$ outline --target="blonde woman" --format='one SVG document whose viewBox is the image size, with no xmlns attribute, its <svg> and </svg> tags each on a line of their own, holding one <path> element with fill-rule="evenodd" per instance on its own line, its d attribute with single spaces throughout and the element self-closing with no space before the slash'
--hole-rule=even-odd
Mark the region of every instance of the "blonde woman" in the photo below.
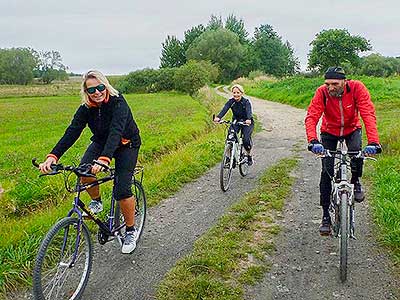
<svg viewBox="0 0 400 300">
<path fill-rule="evenodd" d="M 244 97 L 243 98 L 244 90 L 240 84 L 236 84 L 231 87 L 232 97 L 226 103 L 218 115 L 214 118 L 214 122 L 219 122 L 228 111 L 230 108 L 233 114 L 232 121 L 241 121 L 247 124 L 249 126 L 241 126 L 237 124 L 232 124 L 231 126 L 238 134 L 241 129 L 243 135 L 243 145 L 246 150 L 248 154 L 248 165 L 253 165 L 253 160 L 251 154 L 252 145 L 252 141 L 251 137 L 254 127 L 254 122 L 252 114 L 252 108 L 250 100 Z"/>
<path fill-rule="evenodd" d="M 137 125 L 133 118 L 132 113 L 124 97 L 114 88 L 110 84 L 106 77 L 100 71 L 92 70 L 84 74 L 81 88 L 82 104 L 78 109 L 63 136 L 48 155 L 45 161 L 38 166 L 42 173 L 47 173 L 51 171 L 51 164 L 56 163 L 60 158 L 76 141 L 85 127 L 88 126 L 92 133 L 91 142 L 81 160 L 81 164 L 91 163 L 96 160 L 103 164 L 109 165 L 112 159 L 115 158 L 114 196 L 119 203 L 126 222 L 126 234 L 121 253 L 130 253 L 135 249 L 137 236 L 134 217 L 135 201 L 131 188 L 131 180 L 136 164 L 141 141 Z M 89 209 L 94 213 L 100 213 L 103 208 L 99 188 L 98 186 L 87 190 L 92 200 L 89 205 Z M 81 182 L 86 183 L 94 182 L 97 178 L 89 177 L 82 177 Z M 101 166 L 95 164 L 90 171 L 95 174 L 101 171 Z"/>
</svg>

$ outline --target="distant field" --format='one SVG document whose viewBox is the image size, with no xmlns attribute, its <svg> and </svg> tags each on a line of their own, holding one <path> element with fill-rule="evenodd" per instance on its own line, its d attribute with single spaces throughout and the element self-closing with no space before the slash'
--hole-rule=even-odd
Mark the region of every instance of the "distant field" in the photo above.
<svg viewBox="0 0 400 300">
<path fill-rule="evenodd" d="M 372 183 L 372 190 L 369 194 L 374 213 L 374 217 L 380 230 L 381 241 L 392 250 L 396 260 L 400 264 L 400 125 L 399 121 L 400 109 L 400 77 L 384 78 L 364 77 L 353 78 L 361 80 L 369 90 L 377 112 L 378 128 L 383 149 L 383 154 L 378 156 L 378 163 L 367 163 L 364 177 L 369 178 Z M 243 82 L 247 94 L 274 101 L 290 104 L 297 107 L 306 108 L 309 104 L 317 87 L 323 83 L 323 78 L 313 78 L 293 77 L 279 81 L 247 81 Z"/>
<path fill-rule="evenodd" d="M 79 95 L 51 97 L 24 97 L 0 98 L 0 159 L 0 184 L 5 190 L 5 194 L 0 199 L 0 289 L 0 295 L 6 291 L 30 283 L 30 273 L 37 248 L 44 234 L 55 221 L 64 215 L 71 205 L 71 195 L 66 193 L 63 184 L 62 177 L 38 178 L 39 173 L 31 165 L 31 157 L 44 158 L 61 136 L 80 103 Z M 145 166 L 144 184 L 150 205 L 155 205 L 163 198 L 178 190 L 181 185 L 197 177 L 218 161 L 222 152 L 224 135 L 222 126 L 212 126 L 211 115 L 216 107 L 221 107 L 224 99 L 213 94 L 209 89 L 204 89 L 196 99 L 179 93 L 137 94 L 125 95 L 140 129 L 143 142 L 140 152 L 139 162 Z M 62 158 L 63 164 L 77 163 L 89 141 L 90 133 L 87 129 L 78 141 Z M 111 185 L 107 185 L 102 190 L 103 195 L 109 196 L 111 192 Z M 83 199 L 88 200 L 86 194 Z"/>
<path fill-rule="evenodd" d="M 70 77 L 70 79 L 66 81 L 56 81 L 51 84 L 46 85 L 38 83 L 26 85 L 0 85 L 0 98 L 4 98 L 17 97 L 17 98 L 24 97 L 59 96 L 75 96 L 79 95 L 80 88 L 81 82 L 81 77 L 77 76 L 78 77 Z M 116 85 L 114 84 L 124 76 L 114 75 L 112 76 L 107 76 L 107 77 L 112 85 Z"/>
</svg>

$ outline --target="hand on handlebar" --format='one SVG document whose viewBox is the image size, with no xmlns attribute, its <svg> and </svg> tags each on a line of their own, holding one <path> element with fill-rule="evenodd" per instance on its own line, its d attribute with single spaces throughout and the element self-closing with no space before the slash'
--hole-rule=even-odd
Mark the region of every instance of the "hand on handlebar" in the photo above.
<svg viewBox="0 0 400 300">
<path fill-rule="evenodd" d="M 251 125 L 251 121 L 249 118 L 247 121 L 246 119 L 244 123 L 247 125 Z"/>
<path fill-rule="evenodd" d="M 218 117 L 214 117 L 213 121 L 216 123 L 219 123 L 221 119 Z"/>
<path fill-rule="evenodd" d="M 50 155 L 44 162 L 39 164 L 38 168 L 42 174 L 46 174 L 52 171 L 54 170 L 51 167 L 51 166 L 56 163 L 56 159 L 54 157 L 50 157 Z"/>
<path fill-rule="evenodd" d="M 372 143 L 374 144 L 369 144 L 364 148 L 363 152 L 365 156 L 374 156 L 376 154 L 381 153 L 382 149 L 380 145 L 378 144 Z"/>
<path fill-rule="evenodd" d="M 314 140 L 310 142 L 308 146 L 308 150 L 314 153 L 315 154 L 323 154 L 325 151 L 325 149 L 323 145 L 317 140 Z"/>
<path fill-rule="evenodd" d="M 108 161 L 100 159 L 99 159 L 95 161 L 92 167 L 91 171 L 93 174 L 97 174 L 99 172 L 104 171 L 104 170 L 107 166 L 107 169 L 109 165 Z M 102 166 L 103 165 L 105 166 Z"/>
</svg>

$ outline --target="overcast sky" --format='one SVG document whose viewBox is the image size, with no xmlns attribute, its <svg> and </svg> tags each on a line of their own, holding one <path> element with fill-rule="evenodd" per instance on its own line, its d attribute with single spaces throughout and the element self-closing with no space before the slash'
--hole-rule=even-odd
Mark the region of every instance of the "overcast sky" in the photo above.
<svg viewBox="0 0 400 300">
<path fill-rule="evenodd" d="M 81 73 L 94 68 L 102 71 L 107 74 L 125 74 L 137 69 L 148 67 L 158 68 L 161 46 L 167 35 L 175 35 L 182 40 L 184 31 L 199 24 L 207 24 L 211 14 L 220 15 L 225 19 L 230 13 L 242 18 L 251 36 L 255 28 L 262 24 L 270 24 L 284 40 L 288 40 L 294 48 L 304 70 L 307 64 L 307 55 L 310 49 L 309 44 L 320 30 L 334 28 L 347 28 L 352 35 L 360 35 L 370 40 L 374 51 L 386 56 L 400 56 L 400 0 L 351 0 L 343 1 L 321 0 L 299 1 L 280 0 L 276 1 L 260 0 L 208 0 L 186 1 L 168 0 L 164 1 L 108 0 L 84 1 L 70 0 L 66 1 L 44 0 L 0 0 L 0 48 L 21 47 L 31 47 L 37 50 L 56 50 L 60 52 L 64 63 L 73 72 Z"/>
</svg>

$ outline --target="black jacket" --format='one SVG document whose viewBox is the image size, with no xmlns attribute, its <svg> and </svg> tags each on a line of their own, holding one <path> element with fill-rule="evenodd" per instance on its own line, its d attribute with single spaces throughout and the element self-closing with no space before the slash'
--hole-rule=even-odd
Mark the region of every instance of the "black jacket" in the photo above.
<svg viewBox="0 0 400 300">
<path fill-rule="evenodd" d="M 243 97 L 242 97 L 240 101 L 236 102 L 234 98 L 229 99 L 226 103 L 221 111 L 216 117 L 221 118 L 228 112 L 229 108 L 231 108 L 233 113 L 233 120 L 241 121 L 248 120 L 252 120 L 252 109 L 250 100 Z"/>
<path fill-rule="evenodd" d="M 81 105 L 76 112 L 71 123 L 65 132 L 63 136 L 50 153 L 53 154 L 59 158 L 72 146 L 79 137 L 84 128 L 87 124 L 93 134 L 91 138 L 92 141 L 104 146 L 101 156 L 105 156 L 112 159 L 114 153 L 117 148 L 122 145 L 121 140 L 123 138 L 131 141 L 131 147 L 139 147 L 141 143 L 138 127 L 134 120 L 130 109 L 126 101 L 122 95 L 117 96 L 110 96 L 107 103 L 102 103 L 100 107 L 90 107 L 85 104 Z"/>
</svg>

